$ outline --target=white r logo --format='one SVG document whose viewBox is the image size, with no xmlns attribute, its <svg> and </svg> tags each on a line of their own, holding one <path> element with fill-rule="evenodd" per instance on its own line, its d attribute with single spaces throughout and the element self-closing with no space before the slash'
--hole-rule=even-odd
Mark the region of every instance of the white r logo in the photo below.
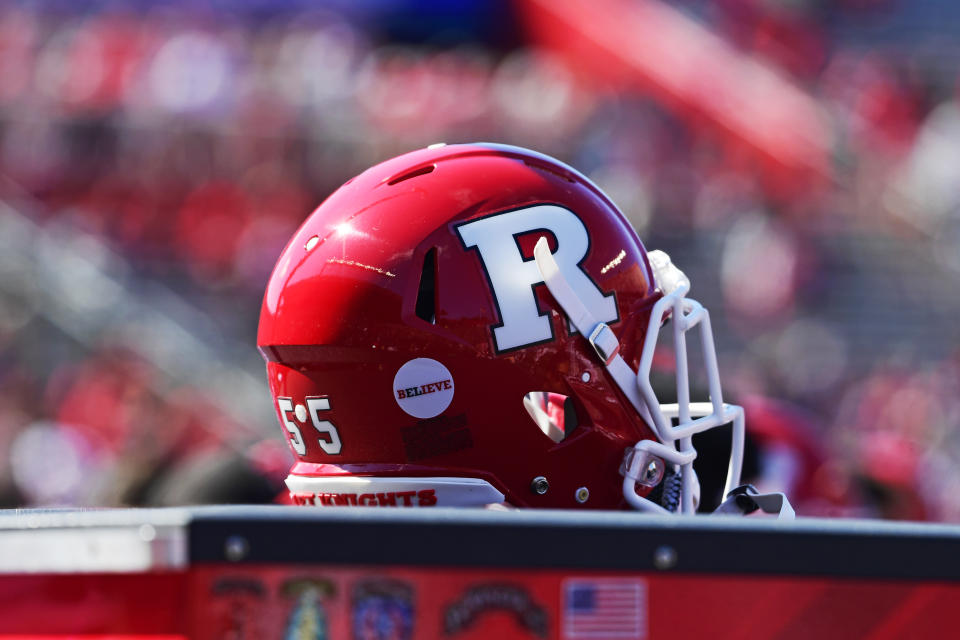
<svg viewBox="0 0 960 640">
<path fill-rule="evenodd" d="M 586 257 L 590 244 L 590 239 L 584 224 L 572 211 L 556 205 L 538 205 L 496 214 L 461 224 L 456 228 L 465 247 L 477 249 L 490 284 L 501 322 L 492 328 L 497 351 L 501 352 L 551 340 L 554 336 L 548 315 L 539 312 L 534 294 L 534 286 L 544 282 L 534 259 L 524 259 L 517 241 L 519 236 L 540 230 L 548 231 L 556 238 L 557 248 L 554 257 L 564 276 L 587 308 L 591 310 L 598 321 L 610 323 L 619 319 L 614 293 L 604 295 L 578 264 Z"/>
</svg>

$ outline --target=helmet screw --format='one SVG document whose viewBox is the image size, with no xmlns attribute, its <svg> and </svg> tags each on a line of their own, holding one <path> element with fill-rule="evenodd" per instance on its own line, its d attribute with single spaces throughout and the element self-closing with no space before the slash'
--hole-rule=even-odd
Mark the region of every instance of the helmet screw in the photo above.
<svg viewBox="0 0 960 640">
<path fill-rule="evenodd" d="M 576 501 L 581 504 L 585 503 L 589 498 L 589 489 L 586 487 L 581 487 L 576 490 L 575 497 Z"/>
<path fill-rule="evenodd" d="M 531 485 L 531 489 L 534 493 L 538 495 L 542 495 L 546 494 L 549 488 L 549 484 L 547 479 L 543 476 L 537 476 L 532 480 Z"/>
<path fill-rule="evenodd" d="M 658 458 L 653 458 L 648 464 L 643 473 L 640 483 L 646 486 L 654 486 L 659 483 L 662 478 L 664 470 L 662 463 Z"/>
</svg>

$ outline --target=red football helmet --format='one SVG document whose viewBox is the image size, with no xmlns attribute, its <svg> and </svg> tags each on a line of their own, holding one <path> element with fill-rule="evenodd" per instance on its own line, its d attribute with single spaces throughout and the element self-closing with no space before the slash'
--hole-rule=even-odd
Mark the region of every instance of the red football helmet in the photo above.
<svg viewBox="0 0 960 640">
<path fill-rule="evenodd" d="M 407 506 L 506 504 L 516 506 L 613 509 L 628 506 L 655 512 L 695 512 L 698 495 L 691 435 L 733 422 L 733 442 L 726 491 L 739 485 L 744 425 L 742 409 L 723 403 L 707 311 L 685 296 L 690 283 L 662 252 L 648 253 L 626 219 L 600 189 L 578 172 L 547 156 L 509 145 L 435 145 L 383 162 L 347 182 L 310 215 L 282 253 L 269 282 L 262 307 L 258 337 L 278 415 L 298 460 L 286 480 L 294 501 L 301 504 Z M 660 405 L 648 379 L 659 332 L 667 320 L 672 324 L 679 404 Z M 712 401 L 689 403 L 685 331 L 699 326 Z"/>
</svg>

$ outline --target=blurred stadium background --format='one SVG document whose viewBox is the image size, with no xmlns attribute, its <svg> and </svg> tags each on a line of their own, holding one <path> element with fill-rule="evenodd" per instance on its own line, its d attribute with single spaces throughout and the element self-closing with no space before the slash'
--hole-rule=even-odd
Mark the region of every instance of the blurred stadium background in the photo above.
<svg viewBox="0 0 960 640">
<path fill-rule="evenodd" d="M 384 158 L 431 143 L 487 140 L 532 147 L 570 163 L 597 181 L 626 212 L 648 247 L 665 249 L 693 279 L 692 295 L 711 308 L 727 393 L 758 407 L 754 423 L 796 464 L 776 467 L 797 488 L 800 513 L 960 521 L 960 73 L 960 4 L 947 0 L 438 0 L 140 2 L 8 2 L 0 6 L 0 504 L 106 506 L 269 500 L 278 493 L 290 460 L 275 420 L 254 340 L 260 300 L 270 270 L 285 241 L 313 207 L 346 179 Z"/>
</svg>

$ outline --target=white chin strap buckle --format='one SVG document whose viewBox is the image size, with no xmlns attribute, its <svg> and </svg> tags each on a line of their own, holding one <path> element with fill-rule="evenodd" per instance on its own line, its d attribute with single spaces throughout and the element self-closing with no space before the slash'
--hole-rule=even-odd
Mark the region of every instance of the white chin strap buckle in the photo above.
<svg viewBox="0 0 960 640">
<path fill-rule="evenodd" d="M 591 333 L 588 339 L 597 354 L 605 366 L 611 364 L 619 353 L 620 346 L 619 342 L 614 333 L 606 323 L 600 322 L 596 326 Z"/>
</svg>

